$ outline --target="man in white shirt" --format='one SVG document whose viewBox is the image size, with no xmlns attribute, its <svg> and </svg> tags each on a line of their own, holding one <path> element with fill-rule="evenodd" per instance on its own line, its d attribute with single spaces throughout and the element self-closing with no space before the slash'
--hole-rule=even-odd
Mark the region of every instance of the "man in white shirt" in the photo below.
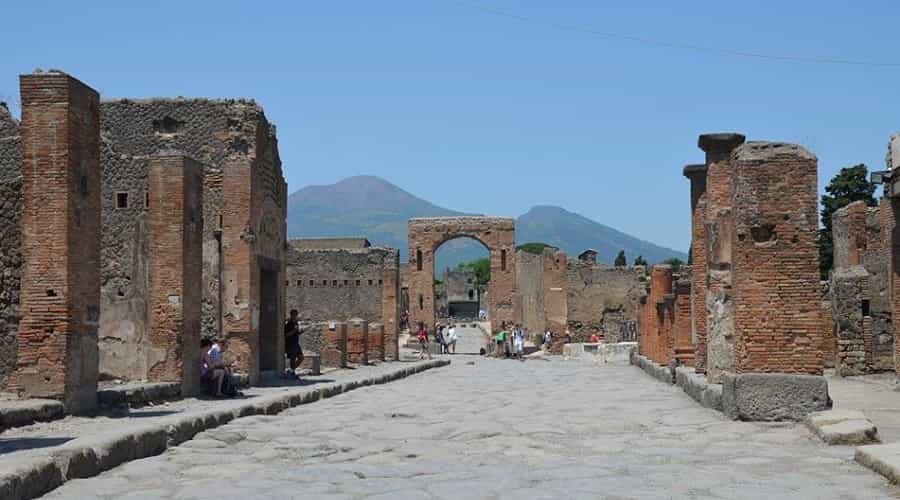
<svg viewBox="0 0 900 500">
<path fill-rule="evenodd" d="M 457 335 L 455 325 L 451 325 L 448 331 L 448 335 L 446 340 L 448 348 L 448 353 L 455 354 L 456 345 L 457 339 Z"/>
</svg>

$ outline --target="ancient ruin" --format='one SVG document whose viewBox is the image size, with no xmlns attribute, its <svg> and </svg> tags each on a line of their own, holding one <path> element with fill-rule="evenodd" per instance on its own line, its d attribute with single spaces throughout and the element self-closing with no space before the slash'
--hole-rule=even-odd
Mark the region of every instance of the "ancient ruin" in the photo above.
<svg viewBox="0 0 900 500">
<path fill-rule="evenodd" d="M 515 232 L 513 219 L 494 217 L 441 217 L 437 218 L 414 218 L 409 220 L 409 317 L 411 326 L 421 323 L 435 325 L 434 272 L 434 253 L 444 242 L 461 237 L 467 237 L 477 240 L 490 251 L 491 279 L 488 290 L 489 303 L 487 314 L 492 323 L 498 325 L 515 320 Z"/>
</svg>

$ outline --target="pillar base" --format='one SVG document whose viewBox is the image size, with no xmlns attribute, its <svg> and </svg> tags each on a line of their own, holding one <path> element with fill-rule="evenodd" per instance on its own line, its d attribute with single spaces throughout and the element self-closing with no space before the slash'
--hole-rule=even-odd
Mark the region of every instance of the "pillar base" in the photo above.
<svg viewBox="0 0 900 500">
<path fill-rule="evenodd" d="M 722 397 L 722 404 L 725 415 L 733 420 L 754 421 L 799 421 L 810 413 L 830 409 L 833 405 L 829 395 L 827 381 L 823 376 L 777 373 L 744 373 L 742 374 L 727 374 L 722 377 L 723 392 Z"/>
</svg>

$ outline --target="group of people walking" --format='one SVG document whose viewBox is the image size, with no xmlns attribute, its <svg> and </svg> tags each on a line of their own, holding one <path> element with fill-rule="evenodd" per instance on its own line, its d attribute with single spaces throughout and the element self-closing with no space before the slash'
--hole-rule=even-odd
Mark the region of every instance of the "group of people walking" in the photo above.
<svg viewBox="0 0 900 500">
<path fill-rule="evenodd" d="M 447 326 L 441 325 L 437 325 L 434 332 L 434 339 L 438 346 L 441 354 L 456 354 L 456 346 L 458 337 L 456 325 L 451 324 Z M 420 323 L 417 336 L 420 346 L 419 358 L 422 359 L 426 357 L 431 360 L 431 354 L 429 348 L 429 337 L 427 329 L 424 323 Z"/>
<path fill-rule="evenodd" d="M 495 353 L 495 357 L 510 357 L 524 360 L 524 332 L 519 324 L 513 325 L 507 333 L 508 325 L 504 322 L 494 338 L 496 346 Z"/>
</svg>

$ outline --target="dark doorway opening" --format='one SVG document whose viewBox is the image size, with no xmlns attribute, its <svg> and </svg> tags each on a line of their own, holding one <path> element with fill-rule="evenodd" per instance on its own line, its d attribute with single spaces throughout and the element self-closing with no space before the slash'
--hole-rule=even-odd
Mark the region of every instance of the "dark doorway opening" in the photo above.
<svg viewBox="0 0 900 500">
<path fill-rule="evenodd" d="M 259 345 L 260 371 L 273 371 L 277 369 L 278 344 L 277 339 L 278 330 L 277 305 L 277 273 L 272 271 L 260 270 L 259 306 Z"/>
</svg>

